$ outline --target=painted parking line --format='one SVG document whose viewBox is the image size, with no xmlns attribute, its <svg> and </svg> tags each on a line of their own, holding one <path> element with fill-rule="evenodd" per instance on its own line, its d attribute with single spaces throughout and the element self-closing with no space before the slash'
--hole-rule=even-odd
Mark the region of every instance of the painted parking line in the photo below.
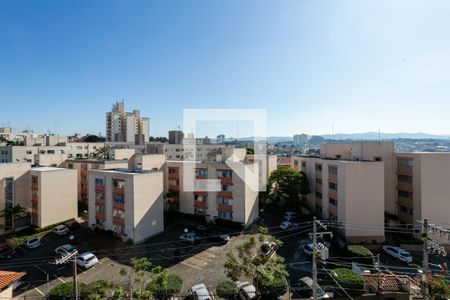
<svg viewBox="0 0 450 300">
<path fill-rule="evenodd" d="M 54 274 L 52 274 L 55 278 L 63 283 L 66 283 L 66 281 L 60 277 Z"/>
<path fill-rule="evenodd" d="M 181 264 L 191 267 L 201 270 L 201 268 L 197 266 L 190 264 L 184 261 L 182 261 Z"/>
<path fill-rule="evenodd" d="M 45 295 L 41 290 L 36 287 L 33 289 L 36 290 L 41 296 L 45 296 Z"/>
<path fill-rule="evenodd" d="M 212 262 L 212 260 L 201 256 L 199 255 L 197 255 L 193 257 L 197 258 L 210 262 Z"/>
</svg>

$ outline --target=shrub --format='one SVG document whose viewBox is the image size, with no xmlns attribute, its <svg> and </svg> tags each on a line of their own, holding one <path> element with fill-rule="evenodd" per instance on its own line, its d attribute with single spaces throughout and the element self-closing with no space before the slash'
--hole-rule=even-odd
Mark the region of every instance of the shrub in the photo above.
<svg viewBox="0 0 450 300">
<path fill-rule="evenodd" d="M 122 287 L 118 287 L 114 290 L 113 295 L 113 299 L 124 299 L 126 296 L 126 294 L 123 288 Z"/>
<path fill-rule="evenodd" d="M 56 286 L 50 290 L 49 295 L 49 299 L 63 299 L 73 297 L 74 294 L 72 282 L 67 282 Z M 78 287 L 80 295 L 83 293 L 86 287 L 87 286 L 83 283 L 78 283 Z"/>
<path fill-rule="evenodd" d="M 177 275 L 171 274 L 167 276 L 165 272 L 161 272 L 163 273 L 158 274 L 154 277 L 149 285 L 147 285 L 147 289 L 151 292 L 155 299 L 169 299 L 174 295 L 180 293 L 182 288 L 183 282 L 182 278 Z"/>
<path fill-rule="evenodd" d="M 261 295 L 261 299 L 266 300 L 278 299 L 278 296 L 283 295 L 287 292 L 288 288 L 288 283 L 286 279 L 287 278 L 282 277 L 280 278 L 274 278 L 269 282 L 267 282 L 263 280 L 258 280 L 258 290 L 260 291 Z"/>
<path fill-rule="evenodd" d="M 87 285 L 84 289 L 83 294 L 87 296 L 90 296 L 97 295 L 100 297 L 106 296 L 106 293 L 111 289 L 113 285 L 111 281 L 105 280 L 98 280 Z"/>
<path fill-rule="evenodd" d="M 218 296 L 223 298 L 226 299 L 234 299 L 234 297 L 237 291 L 237 288 L 234 282 L 230 280 L 220 282 L 217 286 L 216 289 Z"/>
<path fill-rule="evenodd" d="M 370 250 L 365 247 L 357 245 L 349 245 L 348 244 L 347 249 L 352 255 L 360 257 L 372 257 L 373 255 L 373 254 Z"/>
<path fill-rule="evenodd" d="M 344 268 L 338 268 L 333 270 L 334 273 L 337 281 L 341 284 L 345 286 L 355 286 L 362 287 L 364 283 L 363 277 L 355 273 L 350 269 Z"/>
</svg>

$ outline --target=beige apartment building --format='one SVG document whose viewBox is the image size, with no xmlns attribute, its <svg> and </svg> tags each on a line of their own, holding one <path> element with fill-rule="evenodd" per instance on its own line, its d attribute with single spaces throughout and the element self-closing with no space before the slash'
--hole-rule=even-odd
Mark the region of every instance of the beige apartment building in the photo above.
<svg viewBox="0 0 450 300">
<path fill-rule="evenodd" d="M 206 221 L 212 221 L 216 219 L 222 219 L 245 224 L 252 224 L 259 217 L 258 198 L 258 187 L 262 185 L 261 175 L 266 180 L 269 173 L 276 168 L 276 157 L 270 156 L 245 156 L 245 149 L 225 149 L 212 161 L 166 161 L 164 184 L 167 195 L 166 210 L 178 211 L 182 213 L 204 216 Z M 239 163 L 232 168 L 225 162 L 232 154 Z M 263 159 L 269 163 L 261 164 Z M 255 187 L 250 184 L 256 182 Z"/>
<path fill-rule="evenodd" d="M 234 145 L 206 144 L 191 145 L 183 144 L 176 144 L 154 143 L 150 143 L 146 145 L 146 154 L 161 154 L 165 155 L 167 160 L 195 160 L 202 161 L 207 160 L 211 161 L 216 159 L 216 156 L 221 154 L 222 149 L 234 149 Z"/>
<path fill-rule="evenodd" d="M 140 243 L 164 230 L 163 201 L 163 171 L 157 171 L 139 170 L 127 169 L 105 170 L 98 169 L 89 171 L 89 225 L 93 228 L 113 231 L 115 236 L 119 237 L 126 241 L 130 240 L 134 243 Z"/>
<path fill-rule="evenodd" d="M 417 152 L 415 153 L 399 152 L 395 154 L 395 185 L 398 208 L 398 217 L 400 221 L 405 224 L 418 225 L 416 221 L 427 218 L 429 222 L 440 226 L 447 227 L 449 223 L 450 201 L 450 178 L 448 175 L 450 168 L 450 153 L 433 153 Z"/>
<path fill-rule="evenodd" d="M 31 164 L 27 163 L 5 163 L 0 165 L 0 211 L 2 211 L 6 208 L 11 208 L 17 205 L 26 208 L 31 213 L 30 200 L 30 194 L 29 190 L 30 184 L 30 176 Z M 4 217 L 0 217 L 0 235 L 9 232 L 13 229 L 12 218 L 7 219 Z"/>
<path fill-rule="evenodd" d="M 69 143 L 64 146 L 0 146 L 0 163 L 25 162 L 35 165 L 46 166 L 58 166 L 68 158 L 88 158 L 94 156 L 100 148 L 104 147 L 105 143 Z"/>
<path fill-rule="evenodd" d="M 77 175 L 75 170 L 51 167 L 37 167 L 30 170 L 30 186 L 29 193 L 31 197 L 31 221 L 32 225 L 42 228 L 51 225 L 68 220 L 77 218 L 78 214 L 77 207 Z"/>
<path fill-rule="evenodd" d="M 336 159 L 313 157 L 293 157 L 293 168 L 306 174 L 311 186 L 311 192 L 307 197 L 306 205 L 320 218 L 333 221 L 329 227 L 338 229 L 349 242 L 370 242 L 374 240 L 384 242 L 384 172 L 383 163 L 379 161 L 349 161 L 342 159 Z"/>
</svg>

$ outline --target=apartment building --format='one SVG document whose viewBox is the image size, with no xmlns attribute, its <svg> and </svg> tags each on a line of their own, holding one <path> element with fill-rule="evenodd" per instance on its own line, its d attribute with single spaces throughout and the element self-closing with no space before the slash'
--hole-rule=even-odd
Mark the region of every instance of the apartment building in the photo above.
<svg viewBox="0 0 450 300">
<path fill-rule="evenodd" d="M 184 136 L 184 135 L 183 131 L 179 130 L 171 130 L 173 131 L 169 131 L 168 134 L 169 138 L 168 139 L 169 144 L 181 144 L 183 140 Z"/>
<path fill-rule="evenodd" d="M 7 208 L 11 208 L 19 204 L 21 207 L 30 208 L 30 194 L 29 190 L 30 182 L 30 177 L 29 173 L 31 169 L 31 164 L 27 163 L 5 163 L 0 165 L 0 212 Z M 15 227 L 21 227 L 20 224 L 15 224 L 19 226 L 13 226 L 13 222 L 12 218 L 0 217 L 0 235 L 11 231 Z"/>
<path fill-rule="evenodd" d="M 76 218 L 78 214 L 77 207 L 77 175 L 75 170 L 51 167 L 38 167 L 30 169 L 30 183 L 29 193 L 31 196 L 31 224 L 41 228 L 64 221 Z"/>
<path fill-rule="evenodd" d="M 213 160 L 193 161 L 166 160 L 164 185 L 167 198 L 165 205 L 166 210 L 178 211 L 182 213 L 205 216 L 205 220 L 210 221 L 217 219 L 222 219 L 245 224 L 252 224 L 258 217 L 258 187 L 262 186 L 262 175 L 266 181 L 268 174 L 276 168 L 276 157 L 254 156 L 245 156 L 245 149 L 222 149 L 221 153 Z M 224 162 L 231 157 L 236 163 L 231 167 Z M 251 182 L 257 182 L 253 187 Z M 262 160 L 268 160 L 263 164 Z"/>
<path fill-rule="evenodd" d="M 141 145 L 148 141 L 149 137 L 149 118 L 142 117 L 139 110 L 134 110 L 131 112 L 125 112 L 124 103 L 122 102 L 118 102 L 113 105 L 112 111 L 106 113 L 106 140 L 109 142 L 130 142 Z"/>
<path fill-rule="evenodd" d="M 25 162 L 35 165 L 46 166 L 58 166 L 68 158 L 86 158 L 94 156 L 99 148 L 104 147 L 104 143 L 69 143 L 64 146 L 0 146 L 0 163 Z"/>
<path fill-rule="evenodd" d="M 312 192 L 307 197 L 306 205 L 320 218 L 336 221 L 335 225 L 329 226 L 340 231 L 349 242 L 370 242 L 374 240 L 384 242 L 384 172 L 383 161 L 349 161 L 341 159 L 336 159 L 313 157 L 293 157 L 293 168 L 305 173 L 310 183 Z"/>
<path fill-rule="evenodd" d="M 195 145 L 191 144 L 176 144 L 154 143 L 150 143 L 146 145 L 146 154 L 164 154 L 167 160 L 201 160 L 199 161 L 208 160 L 215 160 L 217 156 L 221 154 L 222 149 L 234 149 L 234 145 L 220 145 L 216 144 L 212 145 L 200 144 Z"/>
<path fill-rule="evenodd" d="M 114 235 L 121 238 L 125 241 L 131 240 L 134 243 L 139 243 L 163 231 L 164 229 L 163 204 L 163 171 L 157 171 L 140 170 L 128 169 L 103 170 L 98 169 L 89 171 L 89 225 L 93 228 L 113 231 Z"/>
<path fill-rule="evenodd" d="M 450 207 L 450 178 L 448 175 L 450 168 L 450 153 L 399 152 L 395 154 L 395 188 L 398 207 L 398 218 L 401 223 L 405 224 L 418 225 L 417 221 L 426 218 L 432 223 L 448 228 Z"/>
</svg>

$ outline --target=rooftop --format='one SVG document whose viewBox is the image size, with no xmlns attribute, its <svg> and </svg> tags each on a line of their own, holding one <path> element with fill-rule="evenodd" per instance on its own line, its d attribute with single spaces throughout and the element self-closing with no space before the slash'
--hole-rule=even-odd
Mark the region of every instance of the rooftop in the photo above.
<svg viewBox="0 0 450 300">
<path fill-rule="evenodd" d="M 4 288 L 9 286 L 9 285 L 23 277 L 26 273 L 22 272 L 16 272 L 4 271 L 0 271 L 0 289 L 4 289 Z"/>
<path fill-rule="evenodd" d="M 135 175 L 153 173 L 157 173 L 162 171 L 158 170 L 150 170 L 134 169 L 116 168 L 117 169 L 102 170 L 98 169 L 92 170 L 89 171 L 93 172 L 112 173 L 119 174 L 130 174 Z"/>
<path fill-rule="evenodd" d="M 71 170 L 66 168 L 50 167 L 35 167 L 30 170 L 34 171 L 43 172 L 58 171 L 62 171 Z"/>
</svg>

